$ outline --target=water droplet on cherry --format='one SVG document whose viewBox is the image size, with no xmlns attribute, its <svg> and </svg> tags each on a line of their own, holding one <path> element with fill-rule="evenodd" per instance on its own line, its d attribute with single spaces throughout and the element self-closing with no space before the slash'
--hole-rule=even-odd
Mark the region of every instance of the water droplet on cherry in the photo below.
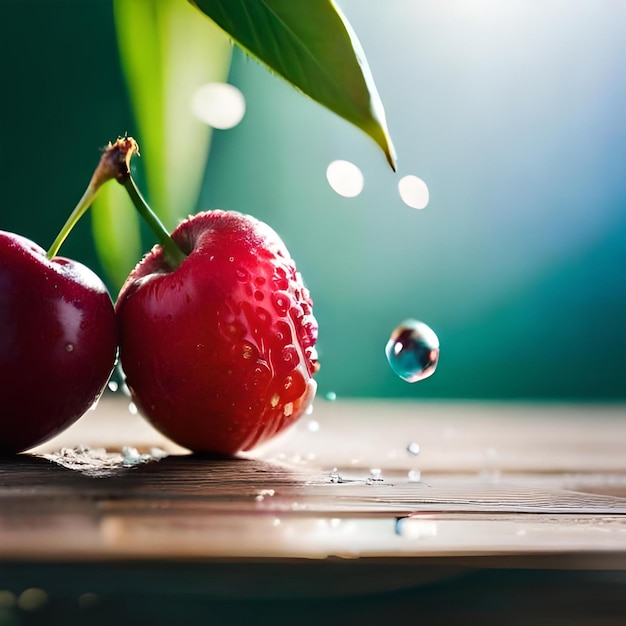
<svg viewBox="0 0 626 626">
<path fill-rule="evenodd" d="M 430 327 L 423 323 L 413 319 L 407 319 L 393 331 L 385 349 L 388 361 L 392 369 L 399 377 L 408 382 L 412 383 L 420 381 L 432 375 L 437 367 L 440 349 L 438 337 Z"/>
</svg>

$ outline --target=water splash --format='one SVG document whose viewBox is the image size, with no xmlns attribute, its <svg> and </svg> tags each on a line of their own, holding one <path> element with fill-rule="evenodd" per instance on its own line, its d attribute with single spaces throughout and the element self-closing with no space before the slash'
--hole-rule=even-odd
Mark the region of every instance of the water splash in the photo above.
<svg viewBox="0 0 626 626">
<path fill-rule="evenodd" d="M 384 478 L 382 476 L 382 470 L 379 468 L 370 468 L 370 476 L 366 479 L 366 484 L 370 485 L 377 484 L 384 482 Z"/>
<path fill-rule="evenodd" d="M 385 349 L 388 361 L 392 369 L 399 377 L 408 382 L 413 383 L 423 380 L 433 374 L 437 366 L 440 350 L 438 337 L 432 329 L 422 322 L 412 319 L 407 319 L 393 331 Z"/>
<path fill-rule="evenodd" d="M 338 469 L 335 467 L 330 473 L 328 478 L 330 482 L 335 484 L 344 482 L 343 481 L 343 477 L 338 473 Z"/>
<path fill-rule="evenodd" d="M 407 446 L 407 453 L 412 456 L 418 456 L 420 452 L 420 447 L 418 443 L 416 442 L 410 442 Z"/>
</svg>

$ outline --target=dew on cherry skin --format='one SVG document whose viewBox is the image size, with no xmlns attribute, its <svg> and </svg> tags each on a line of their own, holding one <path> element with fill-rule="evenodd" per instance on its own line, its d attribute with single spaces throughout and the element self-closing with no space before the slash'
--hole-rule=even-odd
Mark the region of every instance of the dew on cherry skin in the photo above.
<svg viewBox="0 0 626 626">
<path fill-rule="evenodd" d="M 393 331 L 386 345 L 385 352 L 389 363 L 392 369 L 399 377 L 408 382 L 413 383 L 423 380 L 433 374 L 437 366 L 440 350 L 438 337 L 432 329 L 422 322 L 412 319 L 407 319 Z"/>
</svg>

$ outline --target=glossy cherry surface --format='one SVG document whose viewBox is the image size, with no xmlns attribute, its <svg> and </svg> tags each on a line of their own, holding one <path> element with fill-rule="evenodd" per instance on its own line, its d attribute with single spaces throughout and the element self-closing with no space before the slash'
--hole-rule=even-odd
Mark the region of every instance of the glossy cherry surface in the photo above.
<svg viewBox="0 0 626 626">
<path fill-rule="evenodd" d="M 98 398 L 113 369 L 117 351 L 117 326 L 111 299 L 102 281 L 89 269 L 80 263 L 59 257 L 48 261 L 44 250 L 29 240 L 16 234 L 0 231 L 0 453 L 14 453 L 28 449 L 53 437 L 81 417 Z"/>
<path fill-rule="evenodd" d="M 120 358 L 134 399 L 143 415 L 161 432 L 179 444 L 197 452 L 231 454 L 251 448 L 293 424 L 305 412 L 315 394 L 317 323 L 312 313 L 312 301 L 283 242 L 269 226 L 249 216 L 234 212 L 212 211 L 193 216 L 178 226 L 171 236 L 187 256 L 175 270 L 168 267 L 158 245 L 137 266 L 122 289 L 116 305 L 120 328 Z"/>
</svg>

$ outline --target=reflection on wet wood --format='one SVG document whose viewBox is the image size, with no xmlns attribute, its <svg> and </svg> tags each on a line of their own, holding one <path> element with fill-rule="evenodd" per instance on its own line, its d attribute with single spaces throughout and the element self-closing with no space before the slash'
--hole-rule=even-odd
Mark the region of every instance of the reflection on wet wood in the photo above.
<svg viewBox="0 0 626 626">
<path fill-rule="evenodd" d="M 314 427 L 306 420 L 286 436 L 254 454 L 234 459 L 198 457 L 172 445 L 138 418 L 128 414 L 120 400 L 106 398 L 96 410 L 63 435 L 31 454 L 0 460 L 0 555 L 12 560 L 81 559 L 327 559 L 331 557 L 373 559 L 489 558 L 566 560 L 575 554 L 577 567 L 626 567 L 626 475 L 623 459 L 626 430 L 623 407 L 603 407 L 591 415 L 591 407 L 544 407 L 440 405 L 435 404 L 325 403 L 316 411 Z"/>
</svg>

